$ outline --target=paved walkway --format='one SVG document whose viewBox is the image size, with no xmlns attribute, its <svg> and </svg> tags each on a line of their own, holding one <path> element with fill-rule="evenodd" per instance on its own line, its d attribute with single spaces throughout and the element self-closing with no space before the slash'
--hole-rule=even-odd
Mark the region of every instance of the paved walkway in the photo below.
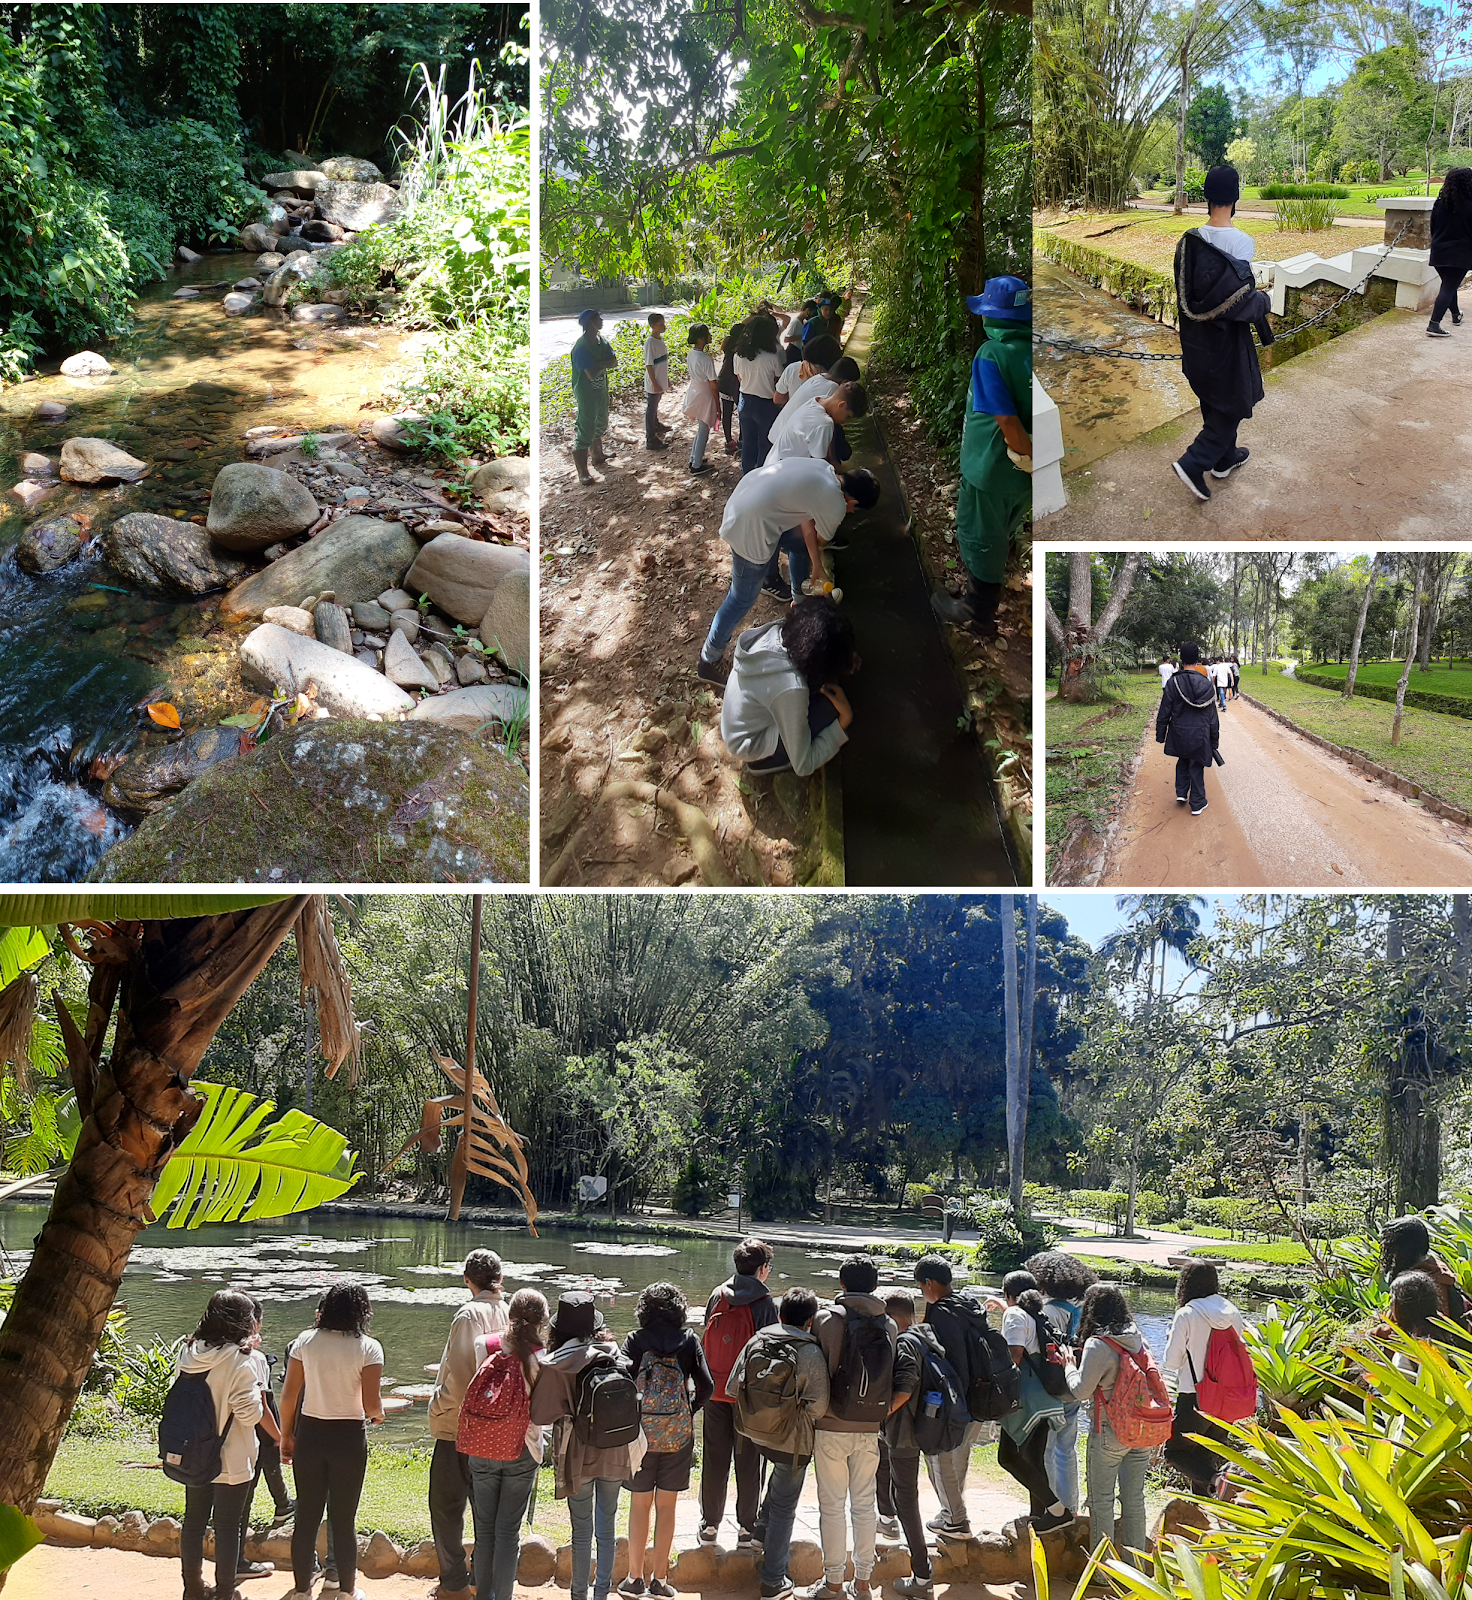
<svg viewBox="0 0 1472 1600">
<path fill-rule="evenodd" d="M 1209 1238 L 1181 1233 L 1156 1231 L 1137 1227 L 1135 1238 L 1126 1238 L 1096 1231 L 1103 1225 L 1084 1219 L 1054 1219 L 1065 1232 L 1056 1247 L 1079 1256 L 1098 1256 L 1168 1266 L 1170 1257 L 1185 1254 L 1194 1248 L 1212 1246 L 1221 1242 Z"/>
<path fill-rule="evenodd" d="M 1223 484 L 1211 479 L 1212 500 L 1198 503 L 1175 476 L 1171 466 L 1201 425 L 1195 410 L 1094 461 L 1088 470 L 1065 479 L 1070 505 L 1035 524 L 1039 539 L 1098 541 L 1267 539 L 1445 541 L 1472 533 L 1472 323 L 1445 341 L 1426 337 L 1424 313 L 1393 310 L 1266 375 L 1266 397 L 1240 431 L 1238 441 L 1253 452 L 1248 463 Z"/>
</svg>

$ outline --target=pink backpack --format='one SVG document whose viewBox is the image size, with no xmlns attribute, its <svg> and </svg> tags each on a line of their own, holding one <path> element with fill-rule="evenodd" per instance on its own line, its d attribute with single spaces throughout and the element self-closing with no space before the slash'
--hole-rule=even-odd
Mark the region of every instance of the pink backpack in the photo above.
<svg viewBox="0 0 1472 1600">
<path fill-rule="evenodd" d="M 1195 1384 L 1198 1409 L 1206 1415 L 1223 1422 L 1236 1422 L 1255 1416 L 1258 1403 L 1258 1384 L 1250 1354 L 1240 1333 L 1233 1327 L 1212 1329 L 1208 1344 L 1203 1371 L 1198 1375 L 1188 1352 L 1188 1362 Z"/>
<path fill-rule="evenodd" d="M 1167 1442 L 1172 1433 L 1174 1414 L 1165 1382 L 1148 1349 L 1133 1353 L 1113 1339 L 1105 1338 L 1105 1342 L 1120 1356 L 1119 1367 L 1112 1393 L 1108 1399 L 1099 1394 L 1095 1415 L 1095 1432 L 1102 1432 L 1103 1421 L 1107 1419 L 1117 1441 L 1122 1447 L 1153 1449 Z"/>
<path fill-rule="evenodd" d="M 470 1381 L 461 1408 L 455 1448 L 463 1455 L 504 1462 L 516 1461 L 522 1454 L 530 1421 L 529 1406 L 530 1397 L 522 1362 L 513 1354 L 500 1348 L 498 1337 L 489 1340 L 487 1357 Z"/>
</svg>

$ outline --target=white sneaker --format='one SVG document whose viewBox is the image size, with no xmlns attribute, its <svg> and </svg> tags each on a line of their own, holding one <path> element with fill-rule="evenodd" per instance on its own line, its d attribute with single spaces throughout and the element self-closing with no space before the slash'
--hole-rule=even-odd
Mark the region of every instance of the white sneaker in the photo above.
<svg viewBox="0 0 1472 1600">
<path fill-rule="evenodd" d="M 1191 808 L 1191 816 L 1200 816 L 1208 806 L 1209 802 L 1204 802 L 1200 808 Z"/>
</svg>

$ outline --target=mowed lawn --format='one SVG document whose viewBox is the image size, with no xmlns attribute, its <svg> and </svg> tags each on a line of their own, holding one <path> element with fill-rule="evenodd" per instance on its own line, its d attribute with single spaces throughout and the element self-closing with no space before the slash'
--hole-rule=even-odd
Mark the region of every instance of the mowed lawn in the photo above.
<svg viewBox="0 0 1472 1600">
<path fill-rule="evenodd" d="M 1472 811 L 1472 719 L 1406 707 L 1400 746 L 1393 746 L 1390 741 L 1394 705 L 1360 696 L 1346 702 L 1338 691 L 1306 684 L 1273 672 L 1264 677 L 1254 667 L 1243 671 L 1241 691 L 1283 713 L 1297 723 L 1336 744 L 1356 749 L 1381 765 L 1412 780 L 1461 809 Z"/>
<path fill-rule="evenodd" d="M 1424 672 L 1413 665 L 1408 681 L 1407 690 L 1454 696 L 1472 699 L 1472 662 L 1457 660 L 1451 667 L 1433 662 L 1429 670 Z M 1356 681 L 1394 689 L 1398 684 L 1404 663 L 1399 660 L 1362 661 L 1357 669 Z M 1334 677 L 1342 682 L 1347 675 L 1347 664 L 1333 663 L 1322 664 L 1301 663 L 1300 668 L 1318 675 Z"/>
<path fill-rule="evenodd" d="M 1123 678 L 1123 696 L 1119 701 L 1076 705 L 1048 698 L 1045 708 L 1046 773 L 1046 838 L 1049 855 L 1049 882 L 1058 863 L 1058 853 L 1068 841 L 1084 834 L 1100 835 L 1111 819 L 1123 795 L 1128 765 L 1137 751 L 1146 721 L 1160 703 L 1159 675 L 1153 670 Z"/>
<path fill-rule="evenodd" d="M 1206 220 L 1200 215 L 1171 216 L 1147 212 L 1131 211 L 1122 213 L 1085 216 L 1045 229 L 1049 234 L 1068 239 L 1153 270 L 1171 272 L 1178 237 Z M 1383 227 L 1334 227 L 1316 232 L 1280 232 L 1273 220 L 1238 217 L 1237 225 L 1256 239 L 1256 259 L 1282 261 L 1309 251 L 1328 257 L 1383 241 Z"/>
</svg>

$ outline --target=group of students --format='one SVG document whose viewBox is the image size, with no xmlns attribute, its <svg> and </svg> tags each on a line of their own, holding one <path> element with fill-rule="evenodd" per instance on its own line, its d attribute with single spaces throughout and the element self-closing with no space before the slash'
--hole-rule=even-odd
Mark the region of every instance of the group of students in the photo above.
<svg viewBox="0 0 1472 1600">
<path fill-rule="evenodd" d="M 1207 675 L 1216 690 L 1219 709 L 1225 709 L 1228 700 L 1240 699 L 1240 665 L 1237 656 L 1218 656 L 1205 664 Z M 1163 691 L 1181 665 L 1173 657 L 1165 656 L 1159 664 L 1158 669 Z"/>
</svg>

